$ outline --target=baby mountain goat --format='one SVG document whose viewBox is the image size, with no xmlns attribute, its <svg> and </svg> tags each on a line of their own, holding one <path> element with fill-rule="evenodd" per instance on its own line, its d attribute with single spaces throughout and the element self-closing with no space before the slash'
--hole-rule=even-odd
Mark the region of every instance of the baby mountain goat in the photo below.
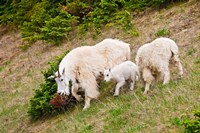
<svg viewBox="0 0 200 133">
<path fill-rule="evenodd" d="M 139 71 L 137 65 L 130 61 L 126 61 L 122 63 L 112 68 L 113 69 L 108 69 L 104 71 L 104 80 L 107 82 L 111 80 L 113 80 L 117 82 L 116 87 L 115 85 L 115 89 L 114 96 L 118 96 L 119 95 L 119 91 L 121 87 L 126 83 L 124 82 L 130 80 L 131 82 L 130 86 L 130 90 L 133 90 L 134 88 L 135 81 L 137 76 L 139 77 Z"/>
<path fill-rule="evenodd" d="M 179 57 L 179 53 L 177 44 L 172 40 L 168 38 L 158 38 L 153 41 L 149 43 L 145 44 L 139 48 L 139 49 L 136 56 L 136 64 L 138 65 L 141 77 L 141 78 L 145 83 L 145 89 L 144 94 L 148 94 L 147 93 L 149 90 L 150 86 L 155 79 L 157 79 L 162 78 L 163 82 L 163 84 L 165 84 L 169 83 L 170 77 L 169 63 L 176 65 L 174 66 L 178 67 L 180 77 L 181 76 L 183 75 L 183 70 Z"/>
</svg>

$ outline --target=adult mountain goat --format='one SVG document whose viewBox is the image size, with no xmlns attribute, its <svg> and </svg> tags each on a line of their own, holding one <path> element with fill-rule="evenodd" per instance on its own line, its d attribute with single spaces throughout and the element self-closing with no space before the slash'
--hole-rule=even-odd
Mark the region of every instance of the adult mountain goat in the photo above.
<svg viewBox="0 0 200 133">
<path fill-rule="evenodd" d="M 183 69 L 179 58 L 179 54 L 178 47 L 174 41 L 168 38 L 158 38 L 156 39 L 150 43 L 145 44 L 139 48 L 139 49 L 136 56 L 136 64 L 138 65 L 140 73 L 142 79 L 145 83 L 145 89 L 144 94 L 148 94 L 147 93 L 151 84 L 154 80 L 154 79 L 163 78 L 163 84 L 167 84 L 169 82 L 170 78 L 169 63 L 173 64 L 178 67 L 179 71 L 179 75 L 182 76 L 183 74 Z"/>
<path fill-rule="evenodd" d="M 101 42 L 93 46 L 84 46 L 76 48 L 71 51 L 64 57 L 59 65 L 59 70 L 52 76 L 49 78 L 55 78 L 56 81 L 58 86 L 57 91 L 59 93 L 69 95 L 71 90 L 72 95 L 79 101 L 81 100 L 81 96 L 76 93 L 81 90 L 85 92 L 85 105 L 83 109 L 83 110 L 87 109 L 90 105 L 91 98 L 92 99 L 97 99 L 99 95 L 97 80 L 99 77 L 103 76 L 104 70 L 106 68 L 110 68 L 125 61 L 130 59 L 130 49 L 129 44 L 126 43 L 116 39 L 106 39 Z"/>
</svg>

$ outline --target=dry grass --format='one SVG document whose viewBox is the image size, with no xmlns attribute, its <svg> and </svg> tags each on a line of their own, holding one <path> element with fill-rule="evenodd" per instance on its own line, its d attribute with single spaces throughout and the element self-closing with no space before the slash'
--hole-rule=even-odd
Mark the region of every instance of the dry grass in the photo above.
<svg viewBox="0 0 200 133">
<path fill-rule="evenodd" d="M 136 26 L 139 32 L 139 37 L 133 37 L 116 29 L 107 29 L 98 37 L 95 40 L 89 36 L 84 39 L 76 39 L 68 41 L 64 44 L 58 47 L 49 47 L 40 42 L 34 45 L 25 52 L 21 52 L 19 48 L 21 41 L 20 37 L 18 33 L 9 33 L 1 37 L 0 50 L 0 101 L 0 132 L 87 132 L 162 132 L 183 132 L 183 127 L 178 125 L 181 118 L 185 117 L 190 114 L 192 109 L 200 105 L 200 42 L 199 38 L 200 20 L 200 2 L 190 1 L 183 4 L 159 11 L 144 12 L 139 15 L 133 22 Z M 45 69 L 49 60 L 51 60 L 54 56 L 59 55 L 68 49 L 83 45 L 93 45 L 107 37 L 118 38 L 131 44 L 132 51 L 132 59 L 135 59 L 135 54 L 139 46 L 156 38 L 156 34 L 160 29 L 165 29 L 171 32 L 167 36 L 175 40 L 179 46 L 180 50 L 180 57 L 184 66 L 185 76 L 181 81 L 177 79 L 176 71 L 173 69 L 171 83 L 163 87 L 160 83 L 156 84 L 150 93 L 147 97 L 142 95 L 143 90 L 142 85 L 138 83 L 135 92 L 125 91 L 121 92 L 119 97 L 115 98 L 107 92 L 113 87 L 109 85 L 101 89 L 101 95 L 99 100 L 93 101 L 91 108 L 84 112 L 82 112 L 83 103 L 78 104 L 75 108 L 70 111 L 34 122 L 30 122 L 27 112 L 28 100 L 33 94 L 33 89 L 38 88 L 39 84 L 43 82 L 43 78 L 40 71 Z"/>
</svg>

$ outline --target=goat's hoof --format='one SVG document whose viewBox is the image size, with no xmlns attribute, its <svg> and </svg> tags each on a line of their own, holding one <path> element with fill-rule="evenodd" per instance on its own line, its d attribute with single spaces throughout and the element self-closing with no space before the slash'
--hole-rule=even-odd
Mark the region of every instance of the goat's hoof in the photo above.
<svg viewBox="0 0 200 133">
<path fill-rule="evenodd" d="M 84 107 L 82 111 L 86 111 L 89 107 Z"/>
<path fill-rule="evenodd" d="M 80 96 L 76 97 L 76 100 L 79 102 L 83 101 L 84 99 L 79 95 Z"/>
<path fill-rule="evenodd" d="M 114 97 L 118 97 L 120 95 L 118 94 L 114 94 Z"/>
<path fill-rule="evenodd" d="M 114 94 L 114 91 L 111 91 L 108 93 L 113 94 Z"/>
<path fill-rule="evenodd" d="M 165 81 L 167 82 L 163 82 L 163 85 L 165 85 L 169 84 L 169 81 Z"/>
<path fill-rule="evenodd" d="M 179 80 L 180 79 L 184 77 L 183 74 L 180 74 L 179 76 Z"/>
<path fill-rule="evenodd" d="M 79 101 L 80 102 L 84 100 L 85 99 L 81 97 Z"/>
<path fill-rule="evenodd" d="M 142 93 L 144 94 L 142 95 L 147 95 L 147 91 L 146 91 Z"/>
</svg>

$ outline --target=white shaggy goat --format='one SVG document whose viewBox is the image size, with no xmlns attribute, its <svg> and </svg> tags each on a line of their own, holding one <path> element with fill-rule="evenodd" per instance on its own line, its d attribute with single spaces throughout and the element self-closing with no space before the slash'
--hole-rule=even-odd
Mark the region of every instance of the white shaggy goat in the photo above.
<svg viewBox="0 0 200 133">
<path fill-rule="evenodd" d="M 79 101 L 81 100 L 81 96 L 77 94 L 80 88 L 85 92 L 85 105 L 83 109 L 87 109 L 90 105 L 90 103 L 91 99 L 95 99 L 98 98 L 99 93 L 98 89 L 98 85 L 96 80 L 100 77 L 103 76 L 104 68 L 111 67 L 112 67 L 125 61 L 130 59 L 130 49 L 129 44 L 126 43 L 116 39 L 106 39 L 101 42 L 93 46 L 84 46 L 76 48 L 71 51 L 64 57 L 59 65 L 59 70 L 50 78 L 54 77 L 58 85 L 57 92 L 60 93 L 68 95 L 70 94 L 70 89 L 73 96 Z M 71 81 L 71 85 L 70 87 L 70 83 Z"/>
<path fill-rule="evenodd" d="M 145 89 L 144 94 L 147 94 L 148 91 L 152 82 L 156 79 L 161 78 L 163 79 L 163 84 L 167 84 L 169 82 L 170 78 L 169 63 L 174 64 L 179 70 L 179 75 L 182 76 L 183 74 L 183 70 L 182 66 L 180 62 L 179 55 L 178 47 L 174 41 L 168 38 L 158 38 L 156 39 L 150 43 L 145 44 L 139 48 L 139 49 L 136 56 L 136 64 L 138 65 L 140 73 L 142 79 L 145 83 Z"/>
<path fill-rule="evenodd" d="M 130 90 L 133 90 L 134 88 L 135 81 L 137 76 L 139 77 L 139 72 L 138 68 L 136 64 L 130 61 L 126 61 L 110 69 L 105 70 L 104 73 L 104 80 L 107 82 L 111 80 L 113 80 L 117 82 L 116 86 L 115 87 L 115 91 L 114 96 L 118 96 L 119 95 L 119 91 L 121 87 L 125 84 L 126 81 L 130 80 L 131 82 L 130 86 Z"/>
</svg>

